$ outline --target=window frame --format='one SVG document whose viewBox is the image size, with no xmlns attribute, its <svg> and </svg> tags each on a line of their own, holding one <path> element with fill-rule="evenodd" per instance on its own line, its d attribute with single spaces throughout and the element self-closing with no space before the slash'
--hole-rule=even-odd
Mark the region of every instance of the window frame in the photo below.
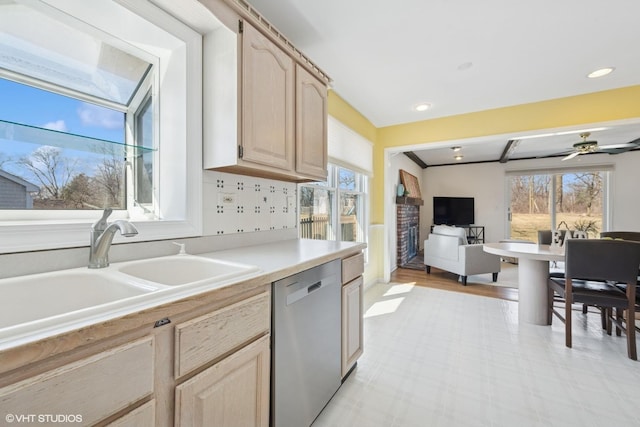
<svg viewBox="0 0 640 427">
<path fill-rule="evenodd" d="M 202 235 L 202 169 L 198 166 L 202 165 L 202 39 L 199 33 L 151 3 L 127 1 L 66 2 L 58 0 L 45 0 L 37 6 L 78 19 L 138 49 L 145 50 L 158 61 L 159 67 L 154 74 L 158 85 L 148 82 L 153 99 L 154 123 L 154 135 L 163 152 L 155 152 L 157 168 L 162 174 L 154 174 L 154 186 L 160 192 L 155 195 L 159 203 L 155 214 L 132 215 L 126 211 L 114 211 L 110 219 L 124 218 L 131 219 L 139 230 L 139 235 L 126 242 L 187 237 Z M 0 253 L 6 253 L 85 246 L 89 243 L 89 225 L 101 217 L 101 211 L 66 211 L 57 213 L 58 217 L 43 218 L 36 212 L 29 216 L 0 218 Z M 131 22 L 132 18 L 138 24 L 123 28 L 114 22 Z M 132 130 L 130 124 L 126 126 L 128 139 Z M 130 108 L 136 108 L 141 104 L 132 101 Z M 123 240 L 119 235 L 114 241 Z"/>
<path fill-rule="evenodd" d="M 363 241 L 359 243 L 368 243 L 368 220 L 369 204 L 368 181 L 368 176 L 356 170 L 343 166 L 337 164 L 329 163 L 328 168 L 327 181 L 312 183 L 299 184 L 300 188 L 305 187 L 325 189 L 334 193 L 331 209 L 331 226 L 334 231 L 333 239 L 327 239 L 333 241 L 342 241 L 342 233 L 340 219 L 341 213 L 339 212 L 340 200 L 342 194 L 351 194 L 361 196 L 362 204 L 357 208 L 358 226 L 362 228 Z M 339 177 L 340 169 L 347 170 L 354 173 L 356 180 L 354 184 L 355 190 L 340 189 Z M 300 197 L 298 197 L 298 234 L 300 237 L 300 218 L 301 212 Z"/>
</svg>

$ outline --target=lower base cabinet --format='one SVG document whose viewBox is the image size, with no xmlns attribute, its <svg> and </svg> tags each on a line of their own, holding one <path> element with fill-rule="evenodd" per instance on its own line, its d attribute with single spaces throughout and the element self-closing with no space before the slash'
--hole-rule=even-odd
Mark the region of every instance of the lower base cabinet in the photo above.
<svg viewBox="0 0 640 427">
<path fill-rule="evenodd" d="M 175 426 L 187 427 L 232 426 L 247 426 L 268 427 L 269 423 L 270 361 L 270 337 L 268 334 L 176 387 L 176 413 Z"/>
<path fill-rule="evenodd" d="M 342 377 L 346 376 L 363 352 L 363 280 L 361 276 L 342 286 Z"/>
</svg>

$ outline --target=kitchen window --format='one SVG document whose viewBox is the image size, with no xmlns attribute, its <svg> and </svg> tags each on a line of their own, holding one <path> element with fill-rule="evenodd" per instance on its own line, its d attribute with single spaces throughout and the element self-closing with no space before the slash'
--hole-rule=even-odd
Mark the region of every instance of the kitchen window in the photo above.
<svg viewBox="0 0 640 427">
<path fill-rule="evenodd" d="M 299 235 L 303 238 L 360 242 L 367 242 L 366 224 L 368 181 L 367 176 L 344 167 L 328 164 L 328 178 L 326 182 L 300 185 L 300 211 Z"/>
<path fill-rule="evenodd" d="M 86 2 L 69 2 L 54 0 L 23 2 L 8 0 L 0 4 L 0 92 L 0 253 L 17 251 L 86 245 L 89 225 L 101 216 L 99 210 L 109 207 L 115 210 L 111 219 L 126 218 L 136 222 L 143 240 L 201 235 L 201 191 L 202 181 L 201 162 L 201 126 L 202 58 L 201 35 L 148 2 L 113 2 L 109 0 Z"/>
</svg>

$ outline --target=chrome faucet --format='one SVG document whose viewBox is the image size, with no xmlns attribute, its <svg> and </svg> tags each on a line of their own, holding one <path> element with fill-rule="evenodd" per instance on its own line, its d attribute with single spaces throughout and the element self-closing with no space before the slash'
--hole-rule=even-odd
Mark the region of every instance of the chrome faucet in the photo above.
<svg viewBox="0 0 640 427">
<path fill-rule="evenodd" d="M 91 239 L 89 268 L 104 268 L 109 265 L 108 252 L 111 246 L 114 235 L 118 230 L 124 237 L 130 237 L 138 234 L 138 231 L 133 224 L 124 220 L 117 220 L 111 223 L 107 223 L 107 219 L 113 210 L 107 207 L 104 211 L 101 219 L 94 223 L 91 227 Z"/>
</svg>

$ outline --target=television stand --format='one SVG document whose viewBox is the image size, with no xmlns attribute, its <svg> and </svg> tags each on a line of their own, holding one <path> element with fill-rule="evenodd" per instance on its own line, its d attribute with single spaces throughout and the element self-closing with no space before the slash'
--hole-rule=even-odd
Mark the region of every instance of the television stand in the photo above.
<svg viewBox="0 0 640 427">
<path fill-rule="evenodd" d="M 474 225 L 464 225 L 462 226 L 457 226 L 457 227 L 466 229 L 467 241 L 470 244 L 485 243 L 484 226 Z M 430 231 L 432 232 L 435 225 L 431 225 Z"/>
</svg>

